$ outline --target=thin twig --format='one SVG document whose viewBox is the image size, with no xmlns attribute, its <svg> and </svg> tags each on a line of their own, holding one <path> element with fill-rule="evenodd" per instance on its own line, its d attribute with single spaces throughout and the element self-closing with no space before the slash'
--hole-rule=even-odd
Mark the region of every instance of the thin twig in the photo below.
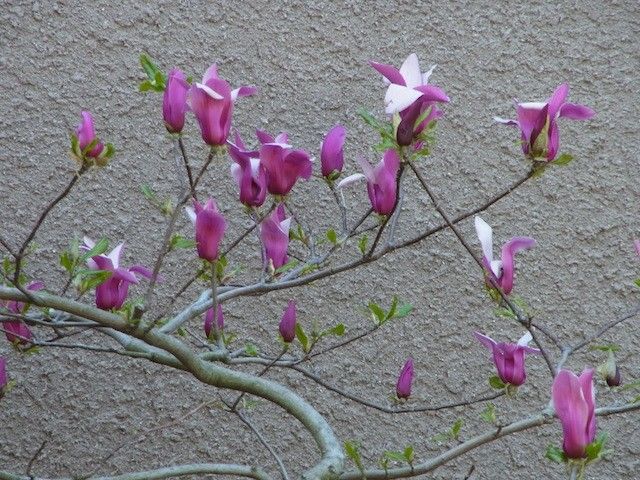
<svg viewBox="0 0 640 480">
<path fill-rule="evenodd" d="M 45 447 L 47 443 L 45 439 L 30 460 L 27 466 L 26 473 L 27 476 L 31 476 L 31 471 L 35 463 Z"/>
<path fill-rule="evenodd" d="M 194 199 L 197 199 L 197 195 L 190 165 L 188 159 L 186 151 L 184 145 L 183 140 L 181 134 L 177 138 L 177 142 L 179 150 L 180 150 L 184 165 L 187 173 L 189 184 L 189 188 L 191 195 Z"/>
</svg>

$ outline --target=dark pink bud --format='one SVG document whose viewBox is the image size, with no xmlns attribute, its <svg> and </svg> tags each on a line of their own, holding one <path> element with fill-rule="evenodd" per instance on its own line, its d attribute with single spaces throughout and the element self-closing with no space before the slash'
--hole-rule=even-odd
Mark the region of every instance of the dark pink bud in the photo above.
<svg viewBox="0 0 640 480">
<path fill-rule="evenodd" d="M 289 343 L 293 341 L 295 337 L 296 319 L 296 305 L 294 301 L 289 301 L 288 305 L 283 315 L 279 325 L 279 331 L 282 338 L 284 342 Z"/>
<path fill-rule="evenodd" d="M 336 125 L 328 132 L 321 146 L 321 172 L 324 177 L 330 177 L 335 172 L 340 173 L 342 170 L 344 162 L 343 155 L 343 150 L 346 134 L 346 130 L 344 126 L 340 125 Z"/>
<path fill-rule="evenodd" d="M 408 399 L 411 394 L 411 390 L 414 373 L 413 366 L 413 361 L 410 357 L 405 363 L 403 367 L 400 372 L 397 382 L 396 387 L 396 394 L 399 399 Z"/>
<path fill-rule="evenodd" d="M 204 325 L 204 329 L 206 337 L 210 338 L 213 331 L 214 319 L 214 312 L 213 308 L 208 309 L 205 316 Z M 217 310 L 216 321 L 218 331 L 222 331 L 224 328 L 224 318 L 221 304 L 218 304 Z"/>
<path fill-rule="evenodd" d="M 183 72 L 178 69 L 172 69 L 169 74 L 163 98 L 163 117 L 166 128 L 171 133 L 180 133 L 184 127 L 186 110 L 188 110 L 187 103 L 187 94 L 189 90 L 189 85 Z"/>
<path fill-rule="evenodd" d="M 195 226 L 195 235 L 198 254 L 200 258 L 211 262 L 217 260 L 219 252 L 219 247 L 225 231 L 226 223 L 223 216 L 219 213 L 216 205 L 214 199 L 209 199 L 203 208 L 201 204 L 194 200 L 194 211 L 188 210 Z"/>
<path fill-rule="evenodd" d="M 272 261 L 274 269 L 278 269 L 286 263 L 288 259 L 287 253 L 289 241 L 289 233 L 291 218 L 286 218 L 284 205 L 280 204 L 273 212 L 273 213 L 262 221 L 260 228 L 261 238 L 266 251 L 267 262 Z"/>
<path fill-rule="evenodd" d="M 76 130 L 76 135 L 78 139 L 78 143 L 81 150 L 84 150 L 96 140 L 96 134 L 93 119 L 91 113 L 87 111 L 81 111 L 82 120 Z M 95 158 L 98 157 L 104 148 L 103 143 L 98 141 L 90 151 L 86 153 L 87 156 Z"/>
<path fill-rule="evenodd" d="M 16 343 L 20 345 L 28 345 L 33 337 L 32 333 L 28 326 L 19 320 L 13 321 L 5 322 L 2 324 L 5 331 L 5 335 L 7 339 L 10 343 Z"/>
</svg>

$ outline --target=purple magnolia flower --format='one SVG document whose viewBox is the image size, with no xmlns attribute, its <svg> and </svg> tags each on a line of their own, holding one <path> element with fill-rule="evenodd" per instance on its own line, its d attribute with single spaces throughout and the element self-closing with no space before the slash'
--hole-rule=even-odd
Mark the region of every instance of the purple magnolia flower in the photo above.
<svg viewBox="0 0 640 480">
<path fill-rule="evenodd" d="M 536 243 L 534 239 L 529 237 L 514 237 L 502 246 L 501 260 L 493 260 L 492 228 L 482 219 L 478 216 L 475 216 L 475 226 L 478 237 L 482 246 L 483 256 L 483 262 L 485 267 L 486 275 L 493 280 L 496 284 L 507 295 L 512 291 L 513 287 L 515 266 L 514 265 L 514 256 L 518 251 L 534 247 Z M 491 283 L 487 283 L 492 287 Z"/>
<path fill-rule="evenodd" d="M 257 92 L 257 88 L 250 86 L 243 86 L 233 90 L 226 81 L 218 77 L 217 67 L 214 63 L 205 73 L 201 83 L 194 83 L 190 89 L 190 99 L 191 107 L 200 125 L 202 137 L 205 143 L 211 146 L 220 146 L 225 144 L 230 130 L 234 102 L 239 97 L 252 95 Z"/>
<path fill-rule="evenodd" d="M 231 171 L 232 175 L 238 184 L 240 192 L 240 201 L 247 206 L 259 207 L 264 203 L 267 191 L 266 171 L 261 162 L 257 151 L 248 151 L 244 145 L 240 136 L 236 132 L 235 144 L 229 143 L 229 152 L 235 163 L 231 165 Z"/>
<path fill-rule="evenodd" d="M 324 177 L 335 175 L 334 172 L 340 173 L 342 170 L 344 162 L 343 153 L 343 147 L 346 135 L 346 130 L 344 126 L 340 125 L 336 125 L 327 133 L 321 146 L 321 172 Z"/>
<path fill-rule="evenodd" d="M 76 134 L 80 150 L 83 150 L 93 143 L 96 138 L 94 123 L 91 113 L 87 111 L 81 111 L 82 120 L 76 130 Z M 101 154 L 104 148 L 104 144 L 102 142 L 98 141 L 89 152 L 86 153 L 87 156 L 95 158 Z"/>
<path fill-rule="evenodd" d="M 15 343 L 21 345 L 27 345 L 33 337 L 33 335 L 29 327 L 21 320 L 15 320 L 2 323 L 2 326 L 5 331 L 5 336 L 10 343 Z M 18 315 L 24 313 L 27 307 L 25 303 L 13 300 L 6 302 L 6 307 L 10 312 Z M 44 283 L 39 281 L 35 281 L 28 284 L 26 288 L 31 291 L 37 291 L 44 288 Z"/>
<path fill-rule="evenodd" d="M 640 256 L 640 240 L 635 240 L 634 243 L 635 248 L 638 255 Z"/>
<path fill-rule="evenodd" d="M 413 52 L 406 59 L 399 70 L 390 65 L 370 61 L 371 66 L 384 76 L 389 85 L 385 97 L 386 113 L 391 114 L 402 112 L 417 101 L 428 104 L 435 102 L 448 102 L 449 98 L 443 90 L 436 86 L 428 84 L 428 80 L 436 66 L 434 65 L 426 72 L 422 74 L 417 55 Z"/>
<path fill-rule="evenodd" d="M 528 344 L 532 339 L 531 333 L 527 332 L 516 344 L 506 343 L 497 343 L 491 338 L 479 332 L 475 332 L 476 338 L 486 347 L 492 350 L 493 354 L 493 358 L 499 377 L 504 383 L 519 386 L 523 384 L 526 378 L 525 367 L 525 353 L 537 354 L 541 351 L 535 348 L 529 347 Z"/>
<path fill-rule="evenodd" d="M 103 282 L 96 287 L 95 299 L 97 307 L 104 310 L 118 309 L 122 307 L 127 297 L 130 284 L 138 284 L 137 274 L 150 279 L 153 275 L 151 271 L 140 265 L 135 265 L 128 268 L 120 267 L 120 260 L 124 246 L 124 242 L 118 245 L 107 255 L 102 254 L 94 256 L 87 260 L 87 265 L 90 269 L 108 271 L 112 274 Z M 86 236 L 82 248 L 87 251 L 95 246 L 95 242 Z"/>
<path fill-rule="evenodd" d="M 551 162 L 556 157 L 559 147 L 559 132 L 557 120 L 562 117 L 574 120 L 588 120 L 596 113 L 587 106 L 565 102 L 569 92 L 569 85 L 565 83 L 558 86 L 551 97 L 545 102 L 516 103 L 518 120 L 512 120 L 494 117 L 496 122 L 519 127 L 521 131 L 522 147 L 523 151 L 526 155 L 536 159 L 546 158 L 546 162 Z"/>
<path fill-rule="evenodd" d="M 259 130 L 256 133 L 259 140 L 262 144 L 259 151 L 260 162 L 264 166 L 266 173 L 267 190 L 270 194 L 283 196 L 288 194 L 295 184 L 298 178 L 308 179 L 312 173 L 312 163 L 308 153 L 302 150 L 293 149 L 288 143 L 288 135 L 283 132 L 274 138 L 267 133 Z"/>
<path fill-rule="evenodd" d="M 208 309 L 206 313 L 203 327 L 207 338 L 211 338 L 214 328 L 214 312 L 213 307 Z M 217 331 L 220 332 L 224 329 L 224 318 L 221 304 L 218 304 L 217 309 L 216 320 L 215 324 L 217 327 Z"/>
<path fill-rule="evenodd" d="M 265 248 L 267 263 L 272 262 L 273 268 L 277 269 L 284 265 L 288 259 L 287 253 L 289 241 L 289 233 L 291 218 L 286 218 L 284 205 L 280 204 L 273 212 L 273 213 L 263 220 L 260 227 L 261 238 Z"/>
<path fill-rule="evenodd" d="M 169 74 L 168 79 L 163 98 L 163 117 L 167 130 L 171 133 L 180 133 L 184 127 L 185 119 L 185 115 L 188 109 L 187 102 L 187 95 L 189 91 L 189 85 L 183 72 L 178 69 L 172 69 Z"/>
<path fill-rule="evenodd" d="M 6 360 L 2 357 L 0 357 L 0 398 L 2 397 L 3 391 L 6 386 L 8 383 L 8 376 L 6 370 Z"/>
<path fill-rule="evenodd" d="M 295 336 L 295 332 L 297 317 L 296 306 L 295 301 L 291 300 L 288 305 L 284 312 L 281 320 L 279 324 L 279 331 L 282 338 L 285 343 L 290 343 L 294 340 Z"/>
<path fill-rule="evenodd" d="M 579 377 L 569 370 L 561 370 L 555 377 L 552 388 L 552 397 L 556 413 L 561 422 L 563 430 L 563 449 L 568 458 L 584 458 L 586 446 L 594 441 L 596 432 L 595 405 L 595 393 L 593 389 L 593 369 L 585 369 Z"/>
<path fill-rule="evenodd" d="M 218 259 L 219 251 L 219 247 L 225 231 L 226 225 L 225 218 L 219 213 L 214 199 L 209 199 L 203 207 L 200 203 L 194 200 L 194 209 L 186 208 L 188 214 L 195 226 L 195 236 L 198 254 L 200 258 L 212 262 Z"/>
<path fill-rule="evenodd" d="M 365 174 L 355 174 L 345 178 L 338 185 L 339 188 L 354 182 L 360 179 L 366 179 L 368 193 L 373 210 L 380 215 L 388 215 L 392 213 L 397 199 L 397 176 L 400 164 L 400 158 L 395 150 L 390 149 L 385 152 L 382 161 L 374 168 L 363 158 L 357 159 Z"/>
<path fill-rule="evenodd" d="M 411 390 L 414 373 L 413 366 L 413 362 L 412 358 L 408 358 L 400 372 L 397 382 L 396 387 L 396 394 L 399 399 L 408 399 L 411 394 Z"/>
</svg>

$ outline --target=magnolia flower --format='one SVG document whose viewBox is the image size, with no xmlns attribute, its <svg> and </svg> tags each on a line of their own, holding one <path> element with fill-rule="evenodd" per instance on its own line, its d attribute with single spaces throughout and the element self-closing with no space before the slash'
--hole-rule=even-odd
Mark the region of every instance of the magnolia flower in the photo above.
<svg viewBox="0 0 640 480">
<path fill-rule="evenodd" d="M 640 256 L 640 240 L 635 240 L 634 243 L 635 248 L 638 255 Z"/>
<path fill-rule="evenodd" d="M 436 66 L 434 65 L 426 72 L 422 73 L 420 67 L 417 55 L 413 52 L 407 58 L 402 65 L 399 70 L 390 65 L 374 62 L 370 62 L 371 66 L 384 76 L 389 85 L 385 97 L 386 113 L 391 114 L 402 112 L 417 101 L 424 102 L 448 102 L 449 98 L 443 90 L 436 86 L 428 84 L 428 80 Z"/>
<path fill-rule="evenodd" d="M 273 268 L 277 269 L 284 265 L 288 259 L 287 253 L 289 240 L 289 233 L 291 218 L 286 218 L 284 205 L 280 204 L 273 212 L 273 213 L 263 220 L 260 227 L 260 235 L 266 251 L 266 263 L 272 262 Z"/>
<path fill-rule="evenodd" d="M 225 144 L 230 130 L 234 102 L 239 97 L 252 95 L 257 92 L 257 88 L 250 86 L 243 86 L 233 90 L 226 81 L 218 77 L 217 67 L 214 63 L 205 73 L 201 83 L 194 83 L 190 89 L 190 99 L 191 107 L 199 123 L 202 137 L 205 143 L 211 146 L 220 146 Z"/>
<path fill-rule="evenodd" d="M 189 89 L 189 85 L 183 72 L 178 69 L 172 69 L 169 74 L 163 97 L 163 117 L 166 128 L 171 133 L 180 133 L 184 127 L 185 119 L 185 115 L 188 109 L 187 102 L 187 96 Z"/>
<path fill-rule="evenodd" d="M 194 208 L 186 208 L 187 212 L 195 227 L 195 236 L 198 255 L 202 259 L 212 262 L 218 259 L 219 251 L 219 247 L 225 231 L 226 225 L 225 219 L 218 211 L 215 201 L 210 198 L 203 207 L 198 201 L 194 200 Z"/>
<path fill-rule="evenodd" d="M 264 166 L 261 164 L 258 152 L 254 151 L 247 151 L 240 136 L 236 132 L 235 144 L 229 143 L 229 152 L 234 162 L 231 166 L 231 171 L 232 175 L 238 184 L 240 192 L 240 201 L 247 206 L 253 206 L 257 207 L 262 205 L 266 197 L 266 172 Z"/>
<path fill-rule="evenodd" d="M 4 388 L 5 388 L 8 383 L 8 376 L 6 370 L 6 360 L 2 357 L 0 357 L 0 398 L 2 397 Z"/>
<path fill-rule="evenodd" d="M 529 347 L 528 344 L 532 339 L 531 333 L 527 332 L 520 338 L 516 344 L 504 343 L 497 343 L 491 338 L 479 332 L 475 332 L 475 337 L 486 347 L 492 350 L 493 354 L 493 358 L 499 377 L 504 383 L 519 386 L 523 384 L 526 378 L 525 367 L 525 353 L 536 354 L 540 353 L 540 349 Z"/>
<path fill-rule="evenodd" d="M 90 269 L 97 270 L 108 271 L 112 273 L 108 278 L 96 287 L 95 299 L 97 307 L 104 310 L 117 309 L 121 308 L 127 297 L 130 284 L 138 284 L 138 279 L 135 274 L 138 274 L 150 279 L 153 275 L 151 271 L 141 265 L 137 265 L 127 268 L 120 267 L 120 259 L 124 246 L 124 242 L 118 245 L 107 255 L 102 254 L 94 256 L 87 260 L 87 265 Z M 81 248 L 86 251 L 88 251 L 95 246 L 95 242 L 88 237 L 84 237 L 84 244 Z"/>
<path fill-rule="evenodd" d="M 97 140 L 95 131 L 94 122 L 91 113 L 87 111 L 81 111 L 82 120 L 76 130 L 76 134 L 80 150 L 83 151 L 95 141 Z M 98 140 L 93 147 L 84 155 L 95 158 L 101 154 L 104 148 L 104 144 Z"/>
<path fill-rule="evenodd" d="M 552 388 L 552 399 L 556 413 L 561 422 L 563 430 L 563 449 L 568 458 L 584 458 L 586 446 L 594 441 L 596 432 L 595 405 L 595 394 L 592 381 L 594 369 L 585 369 L 579 377 L 567 370 L 561 370 L 555 377 Z"/>
<path fill-rule="evenodd" d="M 205 333 L 206 337 L 210 339 L 214 329 L 214 311 L 213 307 L 207 310 L 203 326 Z M 224 318 L 221 304 L 218 304 L 216 311 L 216 320 L 215 324 L 219 333 L 224 329 Z"/>
<path fill-rule="evenodd" d="M 577 120 L 588 120 L 596 113 L 587 106 L 565 102 L 569 92 L 569 85 L 565 83 L 558 86 L 551 97 L 545 102 L 538 102 L 516 103 L 518 120 L 513 120 L 494 117 L 496 122 L 519 127 L 521 131 L 522 147 L 524 154 L 536 159 L 545 158 L 547 162 L 551 162 L 556 157 L 559 147 L 559 131 L 556 120 L 561 117 Z"/>
<path fill-rule="evenodd" d="M 308 153 L 302 150 L 296 150 L 288 144 L 288 135 L 284 132 L 273 138 L 267 132 L 257 130 L 257 136 L 262 145 L 259 152 L 260 162 L 264 167 L 266 172 L 266 179 L 268 192 L 274 195 L 287 195 L 293 187 L 299 178 L 308 179 L 312 173 L 312 163 Z"/>
<path fill-rule="evenodd" d="M 475 216 L 475 226 L 478 237 L 482 246 L 483 256 L 483 263 L 485 267 L 486 273 L 507 296 L 512 291 L 514 278 L 514 256 L 518 251 L 534 247 L 536 243 L 534 239 L 529 237 L 515 237 L 508 241 L 502 248 L 500 260 L 493 260 L 492 228 L 485 221 L 478 216 Z"/>
<path fill-rule="evenodd" d="M 327 133 L 321 146 L 321 172 L 324 177 L 328 177 L 336 174 L 339 174 L 342 170 L 344 162 L 343 153 L 343 147 L 346 135 L 346 130 L 344 126 L 340 125 L 336 125 Z"/>
<path fill-rule="evenodd" d="M 400 158 L 395 150 L 390 149 L 385 152 L 382 161 L 374 168 L 363 158 L 357 159 L 365 174 L 355 174 L 345 178 L 337 185 L 340 188 L 361 179 L 366 179 L 369 198 L 374 211 L 381 215 L 388 215 L 392 213 L 395 206 L 397 195 L 397 176 L 400 164 Z"/>
<path fill-rule="evenodd" d="M 10 343 L 15 343 L 21 345 L 27 345 L 33 337 L 33 335 L 29 327 L 21 320 L 16 320 L 12 321 L 3 322 L 2 326 L 5 331 L 5 336 Z M 6 301 L 6 307 L 10 312 L 18 315 L 24 313 L 27 307 L 27 304 L 14 300 Z M 26 288 L 31 291 L 37 291 L 44 288 L 44 283 L 39 281 L 35 281 L 28 284 Z"/>
<path fill-rule="evenodd" d="M 398 399 L 408 399 L 411 394 L 411 388 L 414 374 L 413 367 L 413 362 L 412 358 L 408 358 L 400 372 L 397 382 L 396 387 L 396 394 Z"/>
<path fill-rule="evenodd" d="M 290 343 L 294 340 L 295 336 L 296 320 L 297 322 L 296 304 L 292 299 L 288 304 L 288 305 L 284 312 L 279 325 L 279 332 L 282 338 L 285 343 Z"/>
</svg>

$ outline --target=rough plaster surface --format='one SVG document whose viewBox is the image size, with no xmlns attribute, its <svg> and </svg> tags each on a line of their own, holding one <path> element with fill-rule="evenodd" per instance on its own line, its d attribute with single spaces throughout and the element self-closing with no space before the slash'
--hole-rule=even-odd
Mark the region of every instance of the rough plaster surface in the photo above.
<svg viewBox="0 0 640 480">
<path fill-rule="evenodd" d="M 599 114 L 592 121 L 561 124 L 562 150 L 576 153 L 576 163 L 528 183 L 484 214 L 500 243 L 516 233 L 536 237 L 539 246 L 521 257 L 517 293 L 527 299 L 539 318 L 565 340 L 578 338 L 627 309 L 638 297 L 631 283 L 640 269 L 630 241 L 640 236 L 637 140 L 640 12 L 636 1 L 490 2 L 247 2 L 165 1 L 152 4 L 123 0 L 116 2 L 4 2 L 0 16 L 0 183 L 3 213 L 2 234 L 16 242 L 25 235 L 40 209 L 62 187 L 73 166 L 67 155 L 67 131 L 77 123 L 81 108 L 93 111 L 100 136 L 117 144 L 118 154 L 108 168 L 92 173 L 50 217 L 37 236 L 38 252 L 26 270 L 55 289 L 62 285 L 56 256 L 74 234 L 128 241 L 126 260 L 150 264 L 164 224 L 138 192 L 144 182 L 166 196 L 176 191 L 171 148 L 160 119 L 160 97 L 135 92 L 141 74 L 136 58 L 144 49 L 166 67 L 179 66 L 197 77 L 215 60 L 230 84 L 251 83 L 261 86 L 260 96 L 239 102 L 235 122 L 247 138 L 254 127 L 290 131 L 294 144 L 316 153 L 323 133 L 337 121 L 348 126 L 347 171 L 356 171 L 355 156 L 367 152 L 373 138 L 355 115 L 359 107 L 381 112 L 383 91 L 379 76 L 365 63 L 371 59 L 397 64 L 415 50 L 425 66 L 438 63 L 433 79 L 453 98 L 439 127 L 437 148 L 425 164 L 427 175 L 450 212 L 468 209 L 526 172 L 511 129 L 491 126 L 492 115 L 513 116 L 512 99 L 544 100 L 561 81 L 571 82 L 571 100 L 591 105 Z M 358 394 L 386 403 L 401 365 L 409 353 L 416 359 L 415 398 L 436 404 L 485 392 L 485 380 L 492 372 L 487 352 L 470 337 L 477 328 L 502 339 L 518 338 L 521 329 L 495 317 L 482 292 L 478 272 L 451 234 L 445 232 L 409 251 L 397 252 L 372 267 L 319 282 L 309 289 L 232 302 L 225 306 L 228 326 L 275 354 L 275 330 L 280 313 L 290 295 L 298 298 L 301 321 L 344 322 L 354 331 L 369 324 L 359 310 L 368 299 L 383 301 L 395 293 L 416 306 L 414 315 L 314 365 L 316 373 Z M 18 387 L 1 402 L 0 468 L 22 471 L 43 440 L 48 442 L 32 473 L 49 476 L 83 474 L 133 434 L 169 422 L 219 394 L 188 377 L 147 363 L 82 352 L 52 350 L 20 358 L 3 342 L 0 347 Z M 236 419 L 211 408 L 120 451 L 97 468 L 101 474 L 196 461 L 253 461 L 274 471 L 273 463 L 251 434 Z M 274 372 L 270 375 L 297 389 L 325 414 L 341 439 L 359 439 L 372 463 L 382 451 L 413 444 L 420 460 L 439 450 L 429 439 L 466 412 L 386 416 L 348 402 L 292 374 Z M 486 446 L 433 473 L 427 478 L 462 478 L 475 463 L 473 478 L 491 479 L 506 473 L 522 479 L 564 479 L 564 471 L 542 458 L 547 444 L 561 441 L 558 423 Z M 251 415 L 295 474 L 316 456 L 308 435 L 279 409 L 262 403 Z M 592 467 L 589 479 L 631 479 L 640 471 L 638 415 L 601 421 L 615 451 L 612 460 Z M 550 382 L 541 358 L 529 359 L 529 380 L 517 400 L 496 402 L 500 418 L 507 421 L 547 403 Z M 605 337 L 624 346 L 622 373 L 626 380 L 640 377 L 637 322 L 630 322 Z M 225 162 L 207 176 L 204 188 L 230 217 L 240 213 Z M 320 183 L 296 186 L 295 203 L 307 223 L 317 222 L 314 212 L 334 211 L 329 198 L 313 193 Z M 422 196 L 404 204 L 401 232 L 438 220 Z M 169 258 L 161 296 L 187 277 L 195 262 L 187 252 Z M 193 118 L 187 129 L 189 153 L 196 164 L 206 156 Z M 463 435 L 482 428 L 478 407 L 467 415 Z M 575 371 L 602 358 L 589 351 L 571 361 Z M 248 253 L 231 261 L 258 261 L 256 244 L 248 243 Z M 366 197 L 355 188 L 349 195 L 350 206 L 362 205 Z M 616 399 L 600 385 L 599 400 L 603 405 Z M 469 220 L 461 229 L 475 243 L 473 227 Z M 177 305 L 196 298 L 192 289 Z"/>
</svg>

